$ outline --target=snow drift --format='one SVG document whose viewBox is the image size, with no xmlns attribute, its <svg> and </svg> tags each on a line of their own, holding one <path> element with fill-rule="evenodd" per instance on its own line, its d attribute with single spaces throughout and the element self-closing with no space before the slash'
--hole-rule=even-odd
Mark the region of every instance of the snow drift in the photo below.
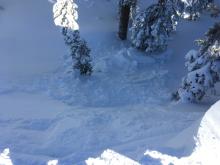
<svg viewBox="0 0 220 165">
<path fill-rule="evenodd" d="M 194 145 L 189 139 L 188 135 L 196 134 L 195 129 L 199 129 L 195 138 L 196 146 L 191 155 L 187 157 L 180 158 L 166 154 L 161 153 L 157 151 L 153 151 L 147 150 L 144 155 L 154 159 L 149 162 L 149 158 L 147 161 L 143 161 L 142 164 L 152 164 L 150 165 L 159 164 L 168 165 L 172 164 L 177 165 L 191 165 L 198 164 L 205 165 L 209 164 L 216 165 L 220 162 L 219 152 L 220 154 L 220 131 L 219 133 L 220 127 L 220 101 L 219 101 L 209 109 L 201 120 L 197 121 L 184 131 L 178 136 L 171 140 L 170 143 L 174 143 L 183 141 L 179 139 L 186 139 L 184 144 L 177 146 L 172 147 L 180 147 L 184 146 L 188 148 Z M 111 150 L 105 150 L 100 157 L 94 158 L 89 158 L 86 162 L 87 165 L 124 165 L 122 164 L 131 165 L 140 165 L 139 163 L 132 160 Z M 199 128 L 194 127 L 198 125 L 200 121 Z M 157 163 L 159 159 L 160 163 Z"/>
<path fill-rule="evenodd" d="M 86 164 L 89 165 L 140 165 L 140 164 L 126 157 L 115 152 L 111 150 L 107 150 L 105 151 L 104 151 L 102 155 L 100 157 L 96 158 L 89 158 L 87 161 L 86 159 Z"/>
<path fill-rule="evenodd" d="M 4 149 L 4 150 L 0 155 L 0 165 L 13 165 L 9 155 L 10 154 L 10 150 L 8 148 Z"/>
<path fill-rule="evenodd" d="M 160 160 L 162 164 L 167 165 L 172 163 L 176 165 L 182 165 L 189 164 L 187 165 L 196 164 L 200 164 L 205 165 L 210 164 L 215 165 L 219 164 L 220 160 L 219 154 L 220 152 L 220 131 L 219 133 L 220 127 L 220 101 L 217 102 L 217 103 L 210 108 L 202 119 L 199 126 L 197 134 L 195 138 L 196 146 L 193 152 L 190 156 L 186 157 L 179 158 L 161 153 L 157 151 L 146 151 L 145 155 Z M 185 131 L 177 138 L 174 138 L 173 142 L 180 138 L 190 139 L 189 138 L 188 136 L 194 134 L 194 132 L 189 133 L 189 131 L 195 131 L 195 125 L 197 125 L 198 121 Z M 188 141 L 184 145 L 189 148 L 194 145 Z"/>
</svg>

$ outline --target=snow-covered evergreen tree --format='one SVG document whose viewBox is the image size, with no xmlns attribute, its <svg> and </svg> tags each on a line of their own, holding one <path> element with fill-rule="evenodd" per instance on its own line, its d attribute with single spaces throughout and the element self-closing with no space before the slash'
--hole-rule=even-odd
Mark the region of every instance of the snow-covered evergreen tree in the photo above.
<svg viewBox="0 0 220 165">
<path fill-rule="evenodd" d="M 78 69 L 80 70 L 80 74 L 85 75 L 90 75 L 92 72 L 92 67 L 90 61 L 91 63 L 90 52 L 91 50 L 89 49 L 85 40 L 81 39 L 80 34 L 78 30 L 73 31 L 67 28 L 62 28 L 62 33 L 64 37 L 65 43 L 65 44 L 69 46 L 71 55 L 74 61 L 74 69 Z"/>
<path fill-rule="evenodd" d="M 165 50 L 167 46 L 167 42 L 172 31 L 174 31 L 176 28 L 178 17 L 175 9 L 173 5 L 173 0 L 159 0 L 158 4 L 154 4 L 149 7 L 144 11 L 139 13 L 136 17 L 133 23 L 132 30 L 132 34 L 131 38 L 133 46 L 141 50 L 148 52 L 148 53 L 153 52 L 163 51 Z"/>
<path fill-rule="evenodd" d="M 215 84 L 219 81 L 220 81 L 220 22 L 215 24 L 213 28 L 211 28 L 205 36 L 205 38 L 197 41 L 200 47 L 200 51 L 191 50 L 186 56 L 186 68 L 187 66 L 189 72 L 187 76 L 183 79 L 182 84 L 180 88 L 174 96 L 177 100 L 188 101 L 194 102 L 199 101 L 204 97 L 208 90 L 214 88 Z"/>
<path fill-rule="evenodd" d="M 78 18 L 77 7 L 73 0 L 57 0 L 57 1 L 54 5 L 53 9 L 54 15 L 54 21 L 57 26 L 61 26 L 62 28 L 62 34 L 63 34 L 66 45 L 70 48 L 70 53 L 72 57 L 73 61 L 74 69 L 79 69 L 81 75 L 90 75 L 92 72 L 92 68 L 90 54 L 90 50 L 87 45 L 86 41 L 80 37 L 79 26 L 76 22 Z"/>
<path fill-rule="evenodd" d="M 205 10 L 205 8 L 206 10 L 208 6 L 211 2 L 212 4 L 214 0 L 175 0 L 176 8 L 177 12 L 178 10 L 179 15 L 183 17 L 184 18 L 192 20 L 194 20 L 200 16 L 201 11 Z"/>
<path fill-rule="evenodd" d="M 216 17 L 215 18 L 219 16 L 220 14 L 220 6 L 214 3 L 210 3 L 207 8 L 207 11 L 210 12 L 210 16 L 212 17 Z"/>
</svg>

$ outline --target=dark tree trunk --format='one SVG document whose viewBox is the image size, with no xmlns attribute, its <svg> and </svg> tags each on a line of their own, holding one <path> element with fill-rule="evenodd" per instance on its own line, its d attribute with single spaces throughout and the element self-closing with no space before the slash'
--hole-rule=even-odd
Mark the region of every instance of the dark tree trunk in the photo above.
<svg viewBox="0 0 220 165">
<path fill-rule="evenodd" d="M 165 5 L 165 4 L 167 0 L 160 0 L 157 2 L 161 5 Z"/>
<path fill-rule="evenodd" d="M 130 15 L 131 5 L 127 5 L 128 4 L 124 5 L 121 5 L 119 11 L 120 9 L 120 15 L 119 26 L 119 30 L 118 35 L 121 40 L 125 40 L 127 39 L 127 35 L 129 20 Z"/>
</svg>

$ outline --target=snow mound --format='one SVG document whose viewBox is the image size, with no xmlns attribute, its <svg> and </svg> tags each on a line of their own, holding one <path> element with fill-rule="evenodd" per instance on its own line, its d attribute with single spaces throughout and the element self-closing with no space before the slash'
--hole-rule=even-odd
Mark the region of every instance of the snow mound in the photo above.
<svg viewBox="0 0 220 165">
<path fill-rule="evenodd" d="M 107 150 L 105 151 L 104 151 L 102 155 L 100 157 L 96 158 L 89 158 L 87 161 L 86 159 L 86 164 L 89 165 L 140 165 L 140 164 L 130 159 L 115 152 L 111 150 Z"/>
<path fill-rule="evenodd" d="M 0 155 L 0 165 L 13 165 L 9 155 L 10 154 L 10 150 L 8 148 L 4 149 L 4 150 Z"/>
<path fill-rule="evenodd" d="M 48 161 L 47 165 L 58 165 L 58 160 L 51 160 L 49 161 Z"/>
<path fill-rule="evenodd" d="M 195 164 L 208 165 L 206 164 L 218 165 L 220 161 L 219 152 L 220 154 L 220 131 L 219 133 L 220 127 L 220 101 L 217 102 L 217 103 L 210 108 L 202 119 L 200 123 L 198 131 L 195 139 L 196 145 L 196 146 L 193 152 L 190 156 L 186 157 L 178 158 L 174 156 L 163 154 L 157 151 L 151 151 L 149 150 L 145 152 L 145 156 L 148 156 L 154 159 L 159 159 L 162 164 L 165 165 L 171 164 L 180 165 L 184 165 L 186 164 L 191 165 Z M 188 143 L 188 145 L 193 145 L 190 143 Z M 185 137 L 188 137 L 187 136 L 181 135 Z M 195 124 L 193 124 L 194 128 Z"/>
</svg>

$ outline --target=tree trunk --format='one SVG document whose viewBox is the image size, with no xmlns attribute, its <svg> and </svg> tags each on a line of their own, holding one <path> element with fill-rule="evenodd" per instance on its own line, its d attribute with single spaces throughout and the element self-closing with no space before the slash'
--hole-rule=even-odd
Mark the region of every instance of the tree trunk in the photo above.
<svg viewBox="0 0 220 165">
<path fill-rule="evenodd" d="M 127 39 L 127 35 L 129 20 L 131 6 L 129 5 L 121 5 L 120 8 L 120 15 L 119 26 L 119 30 L 118 35 L 121 40 L 125 40 Z"/>
<path fill-rule="evenodd" d="M 165 4 L 167 0 L 160 0 L 157 2 L 161 5 L 164 5 Z"/>
</svg>

